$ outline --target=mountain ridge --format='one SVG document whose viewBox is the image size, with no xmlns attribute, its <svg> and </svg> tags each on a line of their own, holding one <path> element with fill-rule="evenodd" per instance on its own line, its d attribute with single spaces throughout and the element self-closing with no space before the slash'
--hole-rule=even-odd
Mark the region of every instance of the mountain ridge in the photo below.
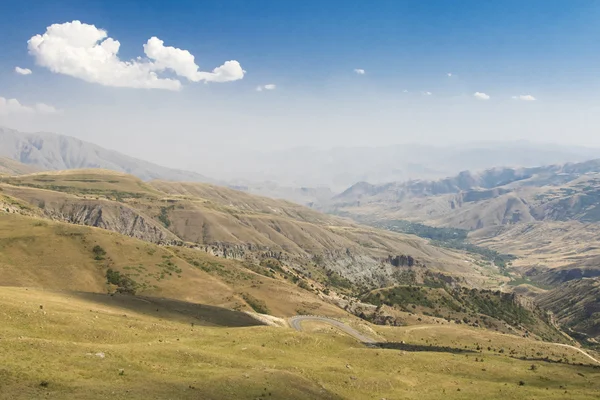
<svg viewBox="0 0 600 400">
<path fill-rule="evenodd" d="M 143 180 L 162 179 L 183 181 L 216 182 L 198 173 L 165 167 L 126 155 L 114 150 L 109 150 L 95 144 L 83 141 L 74 137 L 49 132 L 35 133 L 26 133 L 0 126 L 0 155 L 43 170 L 57 170 L 91 168 L 103 168 L 131 174 L 137 176 Z"/>
</svg>

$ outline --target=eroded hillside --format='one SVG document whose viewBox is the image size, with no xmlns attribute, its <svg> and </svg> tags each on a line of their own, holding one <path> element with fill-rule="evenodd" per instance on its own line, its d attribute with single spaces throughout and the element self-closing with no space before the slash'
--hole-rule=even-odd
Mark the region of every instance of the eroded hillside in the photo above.
<svg viewBox="0 0 600 400">
<path fill-rule="evenodd" d="M 487 280 L 489 274 L 478 269 L 471 255 L 429 245 L 426 240 L 413 236 L 399 234 L 356 224 L 350 220 L 331 216 L 285 201 L 264 198 L 226 188 L 205 184 L 156 181 L 147 184 L 129 175 L 100 170 L 78 170 L 40 173 L 22 176 L 2 178 L 1 187 L 4 198 L 24 204 L 13 211 L 32 213 L 55 220 L 98 227 L 158 244 L 177 244 L 223 257 L 241 260 L 250 259 L 259 262 L 267 257 L 283 261 L 306 274 L 325 277 L 332 273 L 357 284 L 377 287 L 395 283 L 395 275 L 408 265 L 395 265 L 389 261 L 395 257 L 409 256 L 416 260 L 415 267 L 444 271 L 460 280 L 482 284 Z"/>
</svg>

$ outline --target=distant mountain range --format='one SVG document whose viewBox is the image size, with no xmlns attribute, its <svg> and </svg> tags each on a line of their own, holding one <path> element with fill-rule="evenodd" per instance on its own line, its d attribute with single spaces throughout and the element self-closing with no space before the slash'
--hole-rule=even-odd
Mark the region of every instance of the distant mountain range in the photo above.
<svg viewBox="0 0 600 400">
<path fill-rule="evenodd" d="M 600 337 L 600 245 L 600 158 L 586 162 L 528 168 L 496 168 L 477 173 L 467 171 L 441 180 L 418 180 L 382 184 L 358 183 L 332 199 L 328 206 L 321 206 L 327 211 L 395 231 L 414 233 L 453 247 L 473 250 L 490 249 L 509 257 L 510 261 L 503 267 L 503 273 L 511 280 L 501 289 L 534 296 L 538 304 L 554 313 L 555 321 L 567 329 L 570 335 L 594 345 Z M 489 266 L 500 266 L 497 256 Z"/>
<path fill-rule="evenodd" d="M 221 163 L 228 159 L 229 164 L 221 166 L 215 164 L 205 170 L 211 178 L 196 172 L 169 168 L 122 154 L 76 138 L 52 133 L 27 133 L 0 127 L 0 156 L 17 161 L 30 167 L 25 173 L 37 170 L 58 170 L 88 168 L 102 168 L 134 175 L 145 181 L 156 179 L 176 181 L 215 183 L 251 193 L 293 201 L 304 205 L 329 204 L 335 193 L 354 185 L 335 199 L 335 202 L 346 201 L 362 192 L 397 192 L 394 196 L 421 191 L 431 194 L 450 193 L 457 190 L 468 190 L 472 187 L 492 188 L 512 179 L 524 179 L 541 171 L 539 165 L 579 162 L 600 157 L 600 150 L 577 147 L 532 144 L 528 142 L 476 143 L 459 146 L 447 146 L 403 145 L 383 147 L 354 147 L 323 150 L 303 148 L 261 153 L 251 152 L 219 158 Z M 508 167 L 489 170 L 483 174 L 458 171 L 488 169 L 499 165 Z M 584 163 L 573 168 L 587 168 Z M 455 172 L 459 175 L 447 178 Z M 407 182 L 411 183 L 386 183 L 385 182 Z"/>
<path fill-rule="evenodd" d="M 357 183 L 333 199 L 331 208 L 361 214 L 381 214 L 386 218 L 395 217 L 464 229 L 475 230 L 494 226 L 545 220 L 577 220 L 583 222 L 600 222 L 600 159 L 585 162 L 527 168 L 496 168 L 477 173 L 465 171 L 455 176 L 435 181 L 416 180 L 375 185 L 364 182 Z"/>
<path fill-rule="evenodd" d="M 446 146 L 408 144 L 378 147 L 341 147 L 329 149 L 319 149 L 306 147 L 275 151 L 255 152 L 251 151 L 213 160 L 199 160 L 195 170 L 205 171 L 208 176 L 227 181 L 237 180 L 251 182 L 271 181 L 285 187 L 328 187 L 335 192 L 340 192 L 358 182 L 365 181 L 372 184 L 419 179 L 439 179 L 454 175 L 464 170 L 477 171 L 495 167 L 530 167 L 571 162 L 579 162 L 600 157 L 600 149 L 532 143 L 523 141 L 511 142 L 485 142 Z"/>
<path fill-rule="evenodd" d="M 25 133 L 10 129 L 0 127 L 0 157 L 6 157 L 41 170 L 59 170 L 85 168 L 102 168 L 132 174 L 144 180 L 160 179 L 181 181 L 202 182 L 215 182 L 199 173 L 168 168 L 122 154 L 72 137 L 51 133 Z"/>
</svg>

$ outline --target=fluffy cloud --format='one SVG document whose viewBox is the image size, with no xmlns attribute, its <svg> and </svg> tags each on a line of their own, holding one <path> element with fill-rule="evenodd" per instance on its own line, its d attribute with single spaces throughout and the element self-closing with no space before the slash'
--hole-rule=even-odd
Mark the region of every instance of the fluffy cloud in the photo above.
<svg viewBox="0 0 600 400">
<path fill-rule="evenodd" d="M 42 103 L 38 103 L 33 106 L 27 106 L 22 104 L 16 99 L 7 99 L 3 97 L 0 97 L 0 115 L 19 114 L 36 114 L 34 113 L 43 114 L 53 114 L 61 112 L 52 106 Z"/>
<path fill-rule="evenodd" d="M 453 74 L 449 72 L 448 74 L 447 72 L 447 76 L 449 77 L 452 77 L 453 75 Z"/>
<path fill-rule="evenodd" d="M 478 99 L 481 100 L 489 100 L 490 98 L 490 96 L 484 93 L 480 92 L 475 92 L 473 96 Z"/>
<path fill-rule="evenodd" d="M 536 99 L 534 96 L 530 95 L 521 95 L 517 96 L 512 96 L 513 99 L 525 101 L 535 101 Z"/>
<path fill-rule="evenodd" d="M 34 57 L 38 65 L 45 67 L 53 72 L 71 76 L 93 83 L 116 87 L 147 88 L 177 90 L 181 89 L 181 82 L 177 79 L 161 77 L 157 74 L 168 70 L 193 82 L 226 82 L 242 79 L 245 73 L 238 62 L 234 60 L 228 61 L 209 72 L 200 71 L 193 55 L 188 51 L 164 45 L 163 41 L 155 37 L 150 38 L 143 47 L 146 59 L 139 57 L 135 60 L 123 61 L 118 56 L 120 45 L 119 41 L 109 37 L 106 31 L 78 21 L 50 25 L 44 34 L 33 36 L 28 42 L 29 53 Z"/>
<path fill-rule="evenodd" d="M 274 90 L 276 89 L 276 85 L 274 84 L 267 84 L 265 85 L 259 86 L 255 89 L 260 92 L 260 91 L 267 90 Z"/>
<path fill-rule="evenodd" d="M 363 69 L 354 69 L 354 72 L 359 75 L 363 75 L 367 72 Z"/>
<path fill-rule="evenodd" d="M 21 68 L 17 66 L 16 68 L 15 66 L 15 71 L 17 74 L 24 75 L 28 75 L 32 74 L 32 71 L 30 69 L 26 68 Z"/>
</svg>

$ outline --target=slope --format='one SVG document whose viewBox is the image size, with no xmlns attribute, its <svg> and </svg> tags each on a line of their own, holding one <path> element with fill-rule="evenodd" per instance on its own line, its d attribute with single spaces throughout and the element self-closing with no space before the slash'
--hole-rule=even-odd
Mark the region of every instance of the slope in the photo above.
<svg viewBox="0 0 600 400">
<path fill-rule="evenodd" d="M 165 306 L 158 312 L 137 301 L 134 307 L 118 296 L 80 296 L 76 294 L 30 289 L 0 287 L 0 352 L 3 356 L 0 371 L 0 399 L 78 398 L 85 399 L 125 398 L 130 399 L 166 398 L 189 399 L 250 399 L 263 398 L 286 399 L 371 399 L 375 398 L 432 399 L 510 399 L 533 398 L 558 399 L 594 399 L 600 389 L 599 370 L 590 365 L 591 361 L 571 349 L 554 347 L 547 344 L 463 327 L 422 325 L 402 328 L 375 327 L 381 335 L 388 338 L 387 348 L 367 348 L 346 336 L 330 332 L 298 332 L 288 329 L 239 323 L 244 316 L 233 314 L 234 320 L 223 318 L 213 323 L 200 320 L 184 311 L 168 314 Z"/>
<path fill-rule="evenodd" d="M 393 283 L 395 275 L 401 267 L 390 262 L 390 257 L 410 256 L 417 261 L 417 266 L 445 271 L 467 280 L 485 280 L 471 265 L 472 257 L 461 253 L 432 246 L 422 239 L 358 225 L 348 220 L 323 214 L 289 202 L 260 197 L 226 188 L 205 184 L 156 181 L 145 183 L 129 175 L 99 170 L 79 170 L 36 174 L 2 179 L 0 185 L 4 194 L 29 204 L 28 208 L 38 210 L 45 216 L 63 221 L 101 227 L 156 243 L 185 242 L 187 246 L 227 258 L 261 260 L 267 258 L 276 258 L 307 274 L 314 274 L 325 279 L 327 270 L 360 284 L 379 286 L 386 283 Z"/>
<path fill-rule="evenodd" d="M 600 338 L 600 279 L 594 278 L 592 279 L 585 279 L 571 280 L 550 291 L 539 295 L 537 299 L 540 305 L 550 310 L 554 313 L 556 321 L 568 330 L 569 334 L 595 348 L 600 348 L 598 342 Z"/>
<path fill-rule="evenodd" d="M 197 173 L 167 168 L 145 161 L 124 155 L 116 151 L 105 149 L 101 147 L 72 137 L 51 133 L 26 133 L 0 127 L 0 156 L 9 158 L 42 170 L 55 170 L 89 168 L 102 168 L 132 174 L 144 180 L 158 179 L 197 181 L 207 182 L 211 180 Z"/>
<path fill-rule="evenodd" d="M 149 296 L 161 297 L 244 310 L 251 310 L 261 304 L 265 311 L 277 316 L 295 315 L 303 305 L 324 314 L 335 315 L 345 314 L 342 310 L 324 302 L 314 292 L 302 289 L 280 276 L 259 274 L 247 268 L 237 261 L 217 258 L 203 252 L 156 245 L 101 229 L 58 222 L 6 212 L 0 214 L 0 285 L 38 287 L 49 289 L 103 293 L 116 291 Z"/>
<path fill-rule="evenodd" d="M 10 158 L 0 157 L 0 175 L 15 175 L 28 174 L 33 173 L 38 171 L 37 167 L 27 165 L 14 160 Z"/>
</svg>

